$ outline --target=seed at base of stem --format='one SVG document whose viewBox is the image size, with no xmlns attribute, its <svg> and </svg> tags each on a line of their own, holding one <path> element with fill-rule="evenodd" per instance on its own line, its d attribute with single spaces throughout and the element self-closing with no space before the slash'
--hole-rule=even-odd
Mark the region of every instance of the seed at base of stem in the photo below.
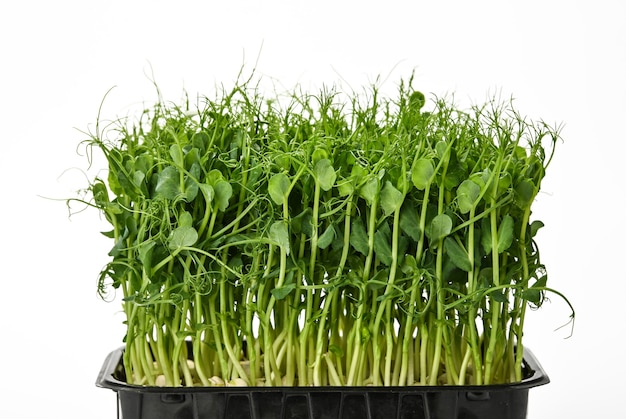
<svg viewBox="0 0 626 419">
<path fill-rule="evenodd" d="M 227 385 L 227 386 L 236 387 L 245 387 L 248 385 L 246 381 L 244 379 L 240 378 L 236 378 L 234 379 L 229 381 Z"/>
<path fill-rule="evenodd" d="M 166 379 L 164 375 L 159 375 L 156 377 L 155 384 L 158 387 L 165 387 L 167 383 L 166 384 Z"/>
<path fill-rule="evenodd" d="M 244 371 L 247 375 L 250 375 L 250 361 L 243 360 L 245 361 L 241 361 L 240 364 L 242 367 Z"/>
<path fill-rule="evenodd" d="M 210 382 L 212 386 L 220 386 L 220 387 L 225 385 L 224 381 L 219 377 L 218 376 L 214 376 L 210 378 L 209 377 L 209 382 Z"/>
</svg>

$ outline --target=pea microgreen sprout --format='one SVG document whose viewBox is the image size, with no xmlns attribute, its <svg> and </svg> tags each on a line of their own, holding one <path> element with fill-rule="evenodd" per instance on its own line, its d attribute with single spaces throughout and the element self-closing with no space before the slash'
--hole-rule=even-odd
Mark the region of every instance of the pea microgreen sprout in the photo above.
<svg viewBox="0 0 626 419">
<path fill-rule="evenodd" d="M 528 305 L 541 306 L 547 291 L 562 294 L 548 287 L 535 236 L 542 223 L 531 219 L 531 206 L 538 193 L 559 136 L 559 129 L 522 119 L 510 102 L 491 102 L 462 111 L 451 101 L 439 98 L 430 101 L 409 82 L 401 82 L 395 101 L 382 97 L 374 85 L 366 98 L 323 88 L 318 95 L 297 92 L 268 100 L 246 81 L 219 95 L 179 106 L 159 101 L 130 123 L 124 120 L 91 136 L 85 143 L 100 150 L 108 163 L 108 174 L 92 179 L 90 204 L 101 210 L 112 229 L 104 234 L 114 243 L 100 281 L 121 291 L 126 327 L 124 362 L 125 378 L 131 384 L 153 386 L 324 386 L 377 386 L 489 384 L 515 382 L 524 378 L 522 335 Z"/>
</svg>

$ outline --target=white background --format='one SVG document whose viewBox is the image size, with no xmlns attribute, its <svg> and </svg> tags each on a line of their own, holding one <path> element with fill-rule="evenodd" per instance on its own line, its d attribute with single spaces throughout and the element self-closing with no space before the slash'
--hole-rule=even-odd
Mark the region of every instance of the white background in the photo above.
<svg viewBox="0 0 626 419">
<path fill-rule="evenodd" d="M 528 117 L 564 124 L 563 137 L 533 213 L 547 225 L 538 236 L 543 259 L 550 273 L 549 285 L 566 293 L 578 311 L 573 337 L 568 328 L 554 331 L 568 320 L 568 309 L 556 296 L 538 312 L 530 312 L 525 338 L 553 382 L 530 391 L 529 419 L 615 417 L 623 410 L 625 366 L 623 355 L 625 276 L 624 176 L 626 104 L 626 3 L 619 1 L 320 1 L 54 1 L 3 2 L 0 8 L 0 317 L 0 418 L 115 418 L 115 393 L 93 386 L 105 354 L 119 346 L 123 333 L 119 302 L 105 303 L 96 296 L 96 280 L 111 244 L 98 233 L 105 228 L 94 210 L 69 218 L 64 202 L 44 198 L 66 198 L 87 184 L 80 170 L 86 168 L 86 160 L 75 152 L 79 142 L 87 137 L 79 131 L 93 128 L 99 106 L 107 90 L 117 85 L 104 102 L 103 117 L 110 119 L 132 113 L 157 98 L 150 77 L 156 78 L 165 99 L 178 102 L 183 93 L 213 95 L 215 84 L 231 85 L 242 65 L 286 89 L 298 85 L 311 90 L 340 81 L 356 90 L 381 76 L 384 91 L 394 93 L 397 81 L 415 71 L 415 86 L 426 93 L 453 93 L 460 103 L 480 102 L 496 92 L 516 98 L 516 107 Z"/>
</svg>

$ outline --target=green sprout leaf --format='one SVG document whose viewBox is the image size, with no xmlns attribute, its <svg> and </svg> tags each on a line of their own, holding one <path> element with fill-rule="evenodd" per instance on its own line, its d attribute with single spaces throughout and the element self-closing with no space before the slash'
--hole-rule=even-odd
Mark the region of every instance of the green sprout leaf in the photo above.
<svg viewBox="0 0 626 419">
<path fill-rule="evenodd" d="M 232 186 L 227 181 L 221 180 L 223 181 L 219 181 L 213 186 L 215 194 L 215 200 L 218 207 L 220 211 L 224 212 L 228 208 L 230 199 L 231 199 L 233 193 Z"/>
<path fill-rule="evenodd" d="M 283 221 L 276 221 L 271 225 L 269 234 L 269 238 L 288 254 L 290 253 L 290 248 L 289 235 L 288 230 L 287 223 Z"/>
<path fill-rule="evenodd" d="M 490 293 L 491 298 L 495 301 L 500 303 L 504 303 L 507 302 L 507 298 L 506 294 L 502 291 L 497 289 Z"/>
<path fill-rule="evenodd" d="M 481 190 L 480 186 L 471 180 L 467 179 L 461 183 L 457 189 L 457 200 L 461 213 L 465 214 L 472 210 L 476 204 L 477 199 L 480 195 Z"/>
<path fill-rule="evenodd" d="M 435 170 L 433 163 L 431 159 L 422 158 L 417 160 L 413 166 L 411 173 L 411 178 L 413 183 L 416 188 L 420 190 L 424 190 L 430 183 Z"/>
<path fill-rule="evenodd" d="M 97 180 L 92 186 L 92 192 L 96 205 L 100 208 L 104 209 L 109 207 L 111 203 L 106 185 L 100 180 Z"/>
<path fill-rule="evenodd" d="M 513 241 L 514 237 L 514 219 L 508 214 L 504 216 L 498 229 L 498 253 L 502 253 L 510 247 Z"/>
<path fill-rule="evenodd" d="M 530 179 L 526 179 L 528 180 L 523 180 L 517 184 L 515 188 L 517 199 L 520 200 L 522 206 L 528 205 L 532 200 L 534 196 L 535 190 L 533 183 Z"/>
<path fill-rule="evenodd" d="M 324 158 L 316 162 L 314 169 L 316 179 L 319 183 L 322 190 L 329 191 L 334 185 L 335 181 L 337 177 L 335 170 L 332 165 L 329 159 Z"/>
<path fill-rule="evenodd" d="M 539 229 L 540 229 L 545 226 L 543 222 L 539 220 L 534 220 L 530 225 L 530 233 L 531 237 L 535 237 Z"/>
<path fill-rule="evenodd" d="M 413 207 L 409 206 L 405 206 L 401 211 L 400 220 L 400 227 L 402 231 L 408 235 L 412 239 L 417 242 L 421 239 L 421 231 L 419 227 L 419 221 L 418 214 L 417 210 Z"/>
<path fill-rule="evenodd" d="M 455 239 L 451 237 L 447 237 L 444 242 L 444 248 L 447 254 L 450 258 L 453 264 L 460 269 L 466 272 L 471 272 L 472 268 L 468 253 Z"/>
<path fill-rule="evenodd" d="M 159 173 L 157 183 L 155 188 L 155 192 L 160 196 L 166 199 L 175 200 L 179 196 L 181 192 L 180 187 L 180 175 L 178 169 L 172 166 L 166 167 Z"/>
<path fill-rule="evenodd" d="M 300 233 L 304 234 L 308 237 L 311 237 L 312 233 L 312 210 L 309 206 L 299 214 L 291 219 L 291 226 L 294 233 L 300 234 Z"/>
<path fill-rule="evenodd" d="M 333 241 L 335 239 L 336 233 L 334 228 L 333 225 L 329 225 L 321 235 L 319 236 L 317 245 L 320 249 L 324 249 L 328 247 Z"/>
<path fill-rule="evenodd" d="M 143 186 L 144 182 L 146 176 L 144 172 L 138 170 L 133 173 L 133 181 L 134 185 L 140 188 Z"/>
<path fill-rule="evenodd" d="M 269 181 L 268 189 L 270 196 L 274 202 L 278 205 L 282 205 L 285 200 L 290 188 L 290 182 L 287 176 L 283 173 L 278 173 L 271 177 Z"/>
<path fill-rule="evenodd" d="M 201 170 L 200 166 L 196 163 L 192 164 L 188 175 L 186 175 L 184 185 L 184 197 L 187 202 L 192 202 L 198 194 L 199 190 L 199 185 L 197 180 L 200 176 Z"/>
<path fill-rule="evenodd" d="M 388 236 L 381 230 L 377 230 L 374 236 L 374 250 L 377 257 L 381 262 L 388 266 L 392 264 L 392 251 Z"/>
<path fill-rule="evenodd" d="M 271 290 L 272 295 L 273 295 L 276 300 L 282 300 L 286 298 L 296 287 L 295 283 L 290 283 L 281 287 L 275 288 Z"/>
<path fill-rule="evenodd" d="M 547 275 L 545 275 L 536 280 L 536 281 L 532 286 L 525 290 L 524 289 L 523 295 L 524 299 L 536 305 L 540 305 L 542 300 L 543 291 L 547 284 Z"/>
<path fill-rule="evenodd" d="M 377 198 L 379 191 L 379 181 L 378 177 L 371 177 L 359 190 L 359 195 L 365 199 L 369 205 L 372 205 Z"/>
<path fill-rule="evenodd" d="M 431 220 L 431 224 L 429 238 L 434 241 L 440 240 L 449 235 L 452 229 L 453 223 L 452 219 L 446 214 L 439 214 Z"/>
<path fill-rule="evenodd" d="M 193 227 L 189 226 L 181 226 L 173 230 L 168 240 L 168 247 L 173 250 L 176 250 L 185 247 L 189 247 L 194 245 L 198 239 L 198 233 Z"/>
<path fill-rule="evenodd" d="M 354 185 L 348 180 L 340 180 L 337 184 L 338 191 L 340 196 L 347 196 L 351 195 L 354 191 Z"/>
<path fill-rule="evenodd" d="M 484 218 L 481 223 L 481 234 L 480 241 L 481 239 L 481 244 L 485 253 L 487 254 L 491 253 L 492 247 L 491 225 L 489 219 Z"/>
<path fill-rule="evenodd" d="M 418 110 L 422 108 L 425 105 L 426 101 L 425 95 L 421 92 L 419 91 L 415 91 L 410 95 L 409 100 L 409 107 L 413 109 Z"/>
<path fill-rule="evenodd" d="M 386 216 L 393 213 L 401 207 L 404 198 L 403 194 L 399 190 L 394 187 L 390 181 L 386 181 L 385 185 L 381 191 L 381 206 Z"/>
<path fill-rule="evenodd" d="M 357 218 L 352 221 L 351 227 L 350 244 L 359 252 L 364 255 L 367 255 L 369 252 L 369 246 L 368 235 L 364 225 L 361 219 Z"/>
<path fill-rule="evenodd" d="M 204 183 L 198 185 L 200 190 L 202 193 L 207 204 L 211 204 L 213 202 L 215 195 L 215 191 L 214 189 L 211 185 Z"/>
<path fill-rule="evenodd" d="M 184 227 L 189 227 L 193 225 L 193 217 L 191 213 L 187 211 L 183 211 L 179 214 L 178 218 L 178 222 L 179 226 Z"/>
<path fill-rule="evenodd" d="M 153 250 L 156 244 L 154 241 L 148 241 L 141 244 L 138 249 L 138 256 L 140 260 L 147 268 L 147 270 L 150 270 L 152 264 L 151 259 Z"/>
<path fill-rule="evenodd" d="M 184 160 L 183 153 L 179 145 L 178 144 L 175 144 L 171 145 L 169 150 L 170 156 L 171 156 L 174 163 L 179 167 L 184 167 Z"/>
</svg>

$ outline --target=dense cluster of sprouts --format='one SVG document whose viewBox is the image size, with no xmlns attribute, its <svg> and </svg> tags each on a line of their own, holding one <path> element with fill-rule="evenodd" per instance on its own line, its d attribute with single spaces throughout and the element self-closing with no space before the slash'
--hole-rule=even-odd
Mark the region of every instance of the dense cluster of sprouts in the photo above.
<svg viewBox="0 0 626 419">
<path fill-rule="evenodd" d="M 401 83 L 397 99 L 382 99 L 374 87 L 365 100 L 325 88 L 317 95 L 297 93 L 269 101 L 247 82 L 214 99 L 204 98 L 193 106 L 159 103 L 148 109 L 130 127 L 122 120 L 91 136 L 87 145 L 101 149 L 109 164 L 107 175 L 93 179 L 91 204 L 100 209 L 113 228 L 104 234 L 114 243 L 99 285 L 121 289 L 126 322 L 124 365 L 127 382 L 138 385 L 195 386 L 227 385 L 320 386 L 479 384 L 514 382 L 523 379 L 523 327 L 527 307 L 541 305 L 546 289 L 546 274 L 533 238 L 543 223 L 531 220 L 531 207 L 547 168 L 559 130 L 523 119 L 510 104 L 493 101 L 461 112 L 451 101 L 435 98 L 431 103 L 408 83 Z"/>
</svg>

